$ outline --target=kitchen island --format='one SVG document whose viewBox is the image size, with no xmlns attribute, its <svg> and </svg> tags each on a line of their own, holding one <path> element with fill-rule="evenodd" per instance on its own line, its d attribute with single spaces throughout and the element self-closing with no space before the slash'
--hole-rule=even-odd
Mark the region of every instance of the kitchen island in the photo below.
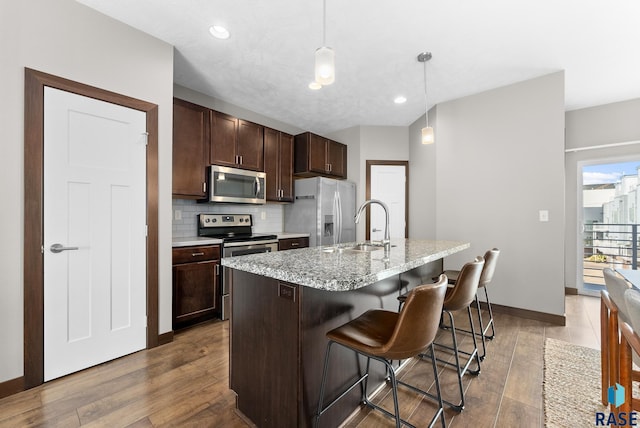
<svg viewBox="0 0 640 428">
<path fill-rule="evenodd" d="M 354 244 L 343 244 L 333 247 L 318 247 L 221 259 L 222 265 L 229 270 L 231 285 L 230 358 L 230 388 L 236 392 L 238 410 L 259 427 L 310 427 L 317 405 L 326 342 L 325 333 L 353 319 L 369 309 L 380 308 L 398 311 L 397 296 L 422 283 L 429 282 L 442 271 L 442 258 L 469 248 L 468 242 L 398 239 L 393 241 L 389 255 L 380 247 L 369 251 L 353 251 Z M 364 360 L 357 358 L 352 351 L 337 347 L 331 356 L 331 370 L 327 382 L 326 401 L 331 399 L 364 368 Z M 322 426 L 337 426 L 359 407 L 360 390 L 356 388 L 322 416 Z M 372 392 L 385 380 L 383 365 L 372 363 L 368 388 Z"/>
</svg>

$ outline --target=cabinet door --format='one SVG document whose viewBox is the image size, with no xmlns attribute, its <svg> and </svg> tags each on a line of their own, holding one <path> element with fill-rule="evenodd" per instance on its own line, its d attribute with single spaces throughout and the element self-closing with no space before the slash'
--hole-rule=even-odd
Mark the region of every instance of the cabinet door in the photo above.
<svg viewBox="0 0 640 428">
<path fill-rule="evenodd" d="M 328 140 L 324 138 L 314 134 L 309 134 L 309 171 L 323 173 L 327 172 L 327 166 L 328 164 L 326 156 L 326 145 Z"/>
<path fill-rule="evenodd" d="M 229 115 L 219 112 L 211 111 L 210 119 L 211 127 L 210 163 L 225 166 L 237 166 L 237 159 L 236 155 L 238 119 Z"/>
<path fill-rule="evenodd" d="M 237 155 L 240 157 L 238 163 L 240 168 L 260 171 L 264 171 L 264 159 L 263 155 L 264 145 L 264 127 L 244 120 L 239 120 L 238 129 Z"/>
<path fill-rule="evenodd" d="M 294 154 L 293 150 L 294 144 L 294 138 L 292 135 L 284 133 L 280 133 L 280 151 L 279 149 L 280 160 L 279 164 L 280 170 L 280 200 L 286 202 L 294 202 L 293 176 L 293 170 Z"/>
<path fill-rule="evenodd" d="M 279 144 L 279 131 L 269 128 L 264 128 L 264 162 L 266 177 L 266 199 L 272 201 L 279 201 L 280 179 L 280 169 L 279 165 L 280 161 Z"/>
<path fill-rule="evenodd" d="M 174 99 L 173 110 L 173 182 L 172 193 L 177 196 L 188 198 L 206 198 L 206 190 L 204 186 L 209 147 L 209 113 L 207 108 L 195 105 L 178 99 Z"/>
<path fill-rule="evenodd" d="M 337 177 L 346 178 L 346 145 L 339 143 L 334 141 L 328 140 L 327 145 L 327 162 L 329 165 L 329 174 Z"/>
<path fill-rule="evenodd" d="M 205 261 L 207 262 L 191 263 L 173 266 L 173 327 L 178 328 L 195 321 L 213 318 L 218 307 L 218 267 L 218 261 Z"/>
</svg>

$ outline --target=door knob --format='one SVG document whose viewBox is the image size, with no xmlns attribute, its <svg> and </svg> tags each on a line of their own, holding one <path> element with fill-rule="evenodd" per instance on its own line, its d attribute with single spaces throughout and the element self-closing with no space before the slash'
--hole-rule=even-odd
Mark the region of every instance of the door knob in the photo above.
<svg viewBox="0 0 640 428">
<path fill-rule="evenodd" d="M 53 253 L 59 253 L 63 251 L 77 250 L 80 248 L 76 247 L 65 247 L 61 244 L 57 243 L 52 245 L 51 244 L 50 251 Z"/>
</svg>

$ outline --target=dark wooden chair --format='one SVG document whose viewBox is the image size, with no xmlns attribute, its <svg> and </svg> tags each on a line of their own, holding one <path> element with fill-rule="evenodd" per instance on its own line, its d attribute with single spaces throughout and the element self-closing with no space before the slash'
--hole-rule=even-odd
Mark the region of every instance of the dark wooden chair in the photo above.
<svg viewBox="0 0 640 428">
<path fill-rule="evenodd" d="M 629 321 L 626 315 L 626 304 L 624 298 L 624 293 L 631 287 L 624 279 L 620 277 L 610 268 L 605 268 L 603 271 L 606 289 L 601 291 L 601 311 L 600 316 L 601 338 L 601 400 L 603 405 L 608 405 L 608 388 L 619 380 L 619 362 L 620 358 L 619 351 L 619 319 L 625 322 Z M 613 404 L 611 408 L 613 412 Z"/>
</svg>

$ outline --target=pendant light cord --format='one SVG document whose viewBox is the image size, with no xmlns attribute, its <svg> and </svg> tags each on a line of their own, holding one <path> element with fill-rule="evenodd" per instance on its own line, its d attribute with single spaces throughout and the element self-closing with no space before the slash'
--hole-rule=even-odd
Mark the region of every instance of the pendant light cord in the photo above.
<svg viewBox="0 0 640 428">
<path fill-rule="evenodd" d="M 424 72 L 425 92 L 425 111 L 426 123 L 426 127 L 429 127 L 428 107 L 427 92 L 427 80 L 426 65 L 427 61 L 423 62 L 424 69 L 423 67 Z"/>
<path fill-rule="evenodd" d="M 326 45 L 326 0 L 323 0 L 323 35 L 322 46 L 325 47 Z"/>
</svg>

